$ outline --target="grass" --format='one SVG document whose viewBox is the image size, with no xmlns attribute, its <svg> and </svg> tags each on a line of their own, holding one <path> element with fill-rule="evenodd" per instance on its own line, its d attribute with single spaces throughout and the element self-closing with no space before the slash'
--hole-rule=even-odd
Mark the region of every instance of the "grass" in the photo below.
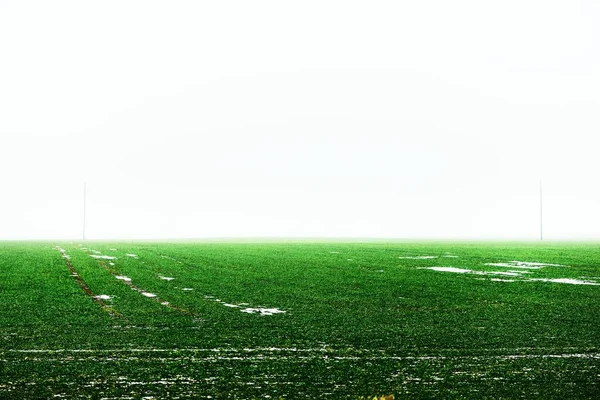
<svg viewBox="0 0 600 400">
<path fill-rule="evenodd" d="M 374 398 L 392 394 L 399 398 L 463 397 L 470 398 L 597 398 L 600 394 L 600 285 L 580 285 L 547 281 L 557 278 L 600 283 L 600 245 L 587 243 L 306 243 L 5 243 L 0 245 L 0 398 L 90 397 L 95 398 L 155 397 L 274 398 Z M 484 265 L 516 261 L 558 264 L 535 269 Z M 455 273 L 430 270 L 431 266 L 467 269 L 477 273 Z M 273 315 L 245 312 L 261 308 L 284 311 Z M 520 270 L 516 276 L 488 274 Z M 116 259 L 94 259 L 91 255 L 112 256 Z M 95 300 L 96 295 L 108 295 L 111 299 Z M 115 277 L 130 277 L 130 283 Z M 66 260 L 56 246 L 70 257 Z"/>
</svg>

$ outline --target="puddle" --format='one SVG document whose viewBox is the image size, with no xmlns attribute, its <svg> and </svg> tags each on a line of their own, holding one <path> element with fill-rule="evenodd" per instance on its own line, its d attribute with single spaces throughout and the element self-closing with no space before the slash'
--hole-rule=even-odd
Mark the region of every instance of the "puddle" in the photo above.
<svg viewBox="0 0 600 400">
<path fill-rule="evenodd" d="M 522 265 L 539 266 L 551 266 L 564 267 L 566 266 L 562 264 L 542 263 L 534 262 L 514 261 L 513 259 L 512 263 L 518 263 Z"/>
<path fill-rule="evenodd" d="M 113 260 L 117 258 L 117 257 L 112 256 L 100 255 L 90 255 L 92 258 L 99 259 Z"/>
<path fill-rule="evenodd" d="M 239 311 L 246 313 L 257 313 L 261 315 L 271 315 L 281 313 L 285 313 L 286 311 L 281 310 L 277 308 L 255 307 L 248 307 L 249 303 L 240 303 L 236 304 L 228 303 L 222 300 L 210 295 L 204 295 L 204 298 L 209 301 L 213 301 L 222 305 L 226 307 L 233 308 L 238 308 L 246 307 Z"/>
<path fill-rule="evenodd" d="M 335 251 L 330 251 L 330 254 L 338 254 L 341 252 Z"/>
<path fill-rule="evenodd" d="M 402 259 L 435 259 L 439 257 L 437 256 L 400 256 L 397 258 Z"/>
<path fill-rule="evenodd" d="M 116 279 L 121 280 L 126 282 L 130 282 L 132 281 L 131 278 L 130 278 L 126 276 L 115 276 Z"/>
<path fill-rule="evenodd" d="M 497 271 L 485 272 L 477 271 L 476 273 L 482 272 L 481 273 L 481 274 L 490 275 L 495 275 L 514 276 L 520 276 L 520 273 L 518 272 L 507 272 Z"/>
<path fill-rule="evenodd" d="M 486 263 L 483 265 L 490 266 L 502 267 L 513 268 L 534 269 L 540 269 L 544 267 L 540 266 L 536 266 L 524 265 L 509 263 Z"/>
<path fill-rule="evenodd" d="M 152 293 L 146 292 L 141 292 L 142 295 L 146 297 L 151 298 L 157 297 L 157 295 Z"/>
<path fill-rule="evenodd" d="M 101 295 L 93 296 L 97 299 L 104 300 L 108 300 L 112 299 L 112 296 L 106 295 L 102 294 L 104 295 Z"/>
<path fill-rule="evenodd" d="M 496 275 L 518 277 L 522 277 L 523 274 L 531 274 L 531 271 L 509 271 L 505 272 L 497 271 L 478 271 L 467 269 L 452 267 L 429 267 L 420 269 L 428 269 L 436 271 L 480 275 Z M 600 286 L 600 283 L 592 280 L 586 279 L 558 278 L 540 278 L 518 279 L 520 280 L 512 279 L 492 278 L 489 280 L 496 282 L 524 282 L 522 281 L 532 282 L 536 281 L 541 282 L 560 283 L 578 285 L 593 285 Z M 501 263 L 496 263 L 492 264 L 485 264 L 488 265 L 496 265 Z M 476 279 L 483 280 L 483 278 L 474 278 Z"/>
<path fill-rule="evenodd" d="M 96 250 L 91 250 L 92 253 L 97 254 L 101 254 L 101 252 Z"/>
<path fill-rule="evenodd" d="M 204 299 L 208 301 L 213 301 L 220 304 L 226 307 L 239 309 L 243 307 L 240 311 L 246 313 L 257 313 L 261 315 L 271 315 L 281 313 L 286 313 L 286 311 L 281 310 L 277 308 L 255 307 L 248 307 L 250 303 L 237 303 L 239 304 L 228 303 L 222 300 L 211 295 L 203 295 Z M 187 288 L 182 289 L 185 290 L 192 290 Z"/>
<path fill-rule="evenodd" d="M 530 262 L 518 261 L 514 260 L 509 262 L 491 263 L 487 263 L 484 265 L 491 266 L 506 267 L 511 268 L 534 269 L 540 269 L 547 266 L 552 266 L 563 267 L 566 265 L 557 264 Z"/>
<path fill-rule="evenodd" d="M 459 258 L 459 256 L 453 255 L 445 255 L 442 257 L 447 258 Z"/>
<path fill-rule="evenodd" d="M 159 276 L 160 279 L 168 281 L 174 280 L 176 278 L 171 277 Z"/>
<path fill-rule="evenodd" d="M 426 269 L 443 272 L 448 272 L 468 274 L 485 275 L 491 275 L 512 276 L 519 276 L 519 273 L 514 272 L 492 271 L 478 271 L 453 267 L 430 267 Z"/>
<path fill-rule="evenodd" d="M 191 291 L 194 289 L 192 288 L 182 288 L 183 291 Z"/>
<path fill-rule="evenodd" d="M 539 281 L 544 282 L 561 283 L 579 285 L 600 285 L 600 283 L 594 282 L 594 281 L 565 278 L 550 279 L 546 278 L 533 278 L 531 279 L 527 279 L 527 281 Z"/>
<path fill-rule="evenodd" d="M 464 273 L 470 273 L 474 272 L 473 270 L 457 268 L 453 267 L 431 267 L 426 269 L 428 269 L 444 272 Z"/>
<path fill-rule="evenodd" d="M 126 253 L 126 256 L 134 258 L 138 258 L 138 257 L 137 255 L 128 253 L 127 255 Z"/>
<path fill-rule="evenodd" d="M 259 313 L 262 315 L 271 315 L 281 313 L 285 313 L 285 311 L 280 310 L 277 308 L 246 308 L 239 311 L 246 313 Z"/>
</svg>

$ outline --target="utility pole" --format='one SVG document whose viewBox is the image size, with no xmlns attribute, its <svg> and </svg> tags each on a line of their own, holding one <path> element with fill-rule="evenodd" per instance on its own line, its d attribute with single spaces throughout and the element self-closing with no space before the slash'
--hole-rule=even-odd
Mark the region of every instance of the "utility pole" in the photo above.
<svg viewBox="0 0 600 400">
<path fill-rule="evenodd" d="M 540 179 L 539 193 L 540 191 L 540 241 L 543 241 L 543 212 L 542 193 L 542 182 Z"/>
<path fill-rule="evenodd" d="M 84 182 L 84 186 L 83 203 L 83 230 L 82 239 L 85 240 L 86 238 L 86 194 L 87 194 L 86 182 Z"/>
</svg>

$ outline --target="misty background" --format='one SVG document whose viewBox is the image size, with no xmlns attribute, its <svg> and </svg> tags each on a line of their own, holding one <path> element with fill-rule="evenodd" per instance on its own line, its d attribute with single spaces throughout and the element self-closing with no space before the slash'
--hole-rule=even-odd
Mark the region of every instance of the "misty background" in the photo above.
<svg viewBox="0 0 600 400">
<path fill-rule="evenodd" d="M 596 1 L 511 0 L 500 2 L 463 1 L 320 1 L 103 1 L 0 1 L 0 239 L 74 239 L 82 237 L 83 185 L 87 181 L 87 237 L 91 239 L 138 239 L 232 237 L 356 237 L 482 239 L 539 239 L 539 180 L 543 181 L 545 239 L 600 239 L 600 186 L 598 182 L 600 138 L 600 3 Z"/>
</svg>

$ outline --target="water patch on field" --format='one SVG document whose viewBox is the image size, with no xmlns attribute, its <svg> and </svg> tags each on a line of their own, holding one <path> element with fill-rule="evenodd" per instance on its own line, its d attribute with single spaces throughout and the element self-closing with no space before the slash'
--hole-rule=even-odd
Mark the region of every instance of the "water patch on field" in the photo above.
<svg viewBox="0 0 600 400">
<path fill-rule="evenodd" d="M 519 276 L 521 275 L 517 272 L 508 272 L 496 271 L 486 272 L 476 271 L 477 273 L 481 272 L 482 274 L 489 275 L 494 275 L 513 276 Z"/>
<path fill-rule="evenodd" d="M 464 273 L 471 273 L 474 271 L 473 270 L 457 268 L 455 267 L 430 267 L 425 269 L 430 269 L 436 271 L 445 272 Z"/>
<path fill-rule="evenodd" d="M 502 267 L 513 268 L 534 269 L 540 269 L 543 267 L 541 266 L 535 266 L 521 265 L 510 263 L 486 263 L 483 265 L 490 266 Z"/>
<path fill-rule="evenodd" d="M 146 297 L 151 298 L 157 297 L 157 295 L 152 293 L 146 292 L 141 292 L 142 295 Z"/>
<path fill-rule="evenodd" d="M 253 314 L 251 313 L 257 313 L 261 315 L 271 315 L 281 313 L 285 313 L 286 311 L 281 310 L 277 308 L 257 307 L 248 307 L 250 303 L 237 303 L 239 304 L 228 303 L 222 300 L 210 295 L 204 295 L 204 298 L 208 301 L 213 301 L 222 305 L 226 307 L 233 308 L 238 308 L 246 307 L 240 310 L 241 312 Z"/>
<path fill-rule="evenodd" d="M 467 274 L 486 275 L 492 275 L 513 276 L 519 276 L 519 274 L 515 272 L 491 271 L 478 271 L 453 267 L 444 267 L 440 266 L 438 267 L 429 267 L 423 269 L 428 269 L 441 272 L 447 272 Z"/>
<path fill-rule="evenodd" d="M 101 254 L 101 252 L 96 250 L 90 250 L 92 253 L 97 254 Z"/>
<path fill-rule="evenodd" d="M 97 259 L 101 259 L 112 260 L 117 259 L 117 257 L 104 255 L 89 255 L 93 258 Z"/>
<path fill-rule="evenodd" d="M 159 276 L 160 279 L 168 281 L 174 280 L 176 278 L 171 277 Z"/>
<path fill-rule="evenodd" d="M 126 276 L 115 276 L 116 279 L 121 280 L 126 282 L 130 282 L 132 281 L 131 278 L 130 278 Z"/>
<path fill-rule="evenodd" d="M 579 285 L 600 285 L 600 283 L 598 283 L 594 281 L 586 280 L 582 280 L 566 278 L 548 279 L 550 278 L 530 278 L 532 279 L 527 279 L 527 281 L 539 281 L 544 282 L 561 283 Z"/>
<path fill-rule="evenodd" d="M 111 248 L 108 250 L 113 251 L 117 251 L 117 249 L 115 248 Z"/>
<path fill-rule="evenodd" d="M 239 311 L 246 313 L 258 313 L 261 315 L 271 315 L 281 313 L 285 313 L 286 311 L 281 310 L 277 308 L 246 308 Z"/>
<path fill-rule="evenodd" d="M 511 268 L 534 269 L 540 269 L 544 267 L 549 266 L 563 267 L 566 265 L 557 264 L 530 262 L 518 261 L 514 260 L 509 262 L 489 263 L 484 264 L 490 266 L 506 267 Z"/>
<path fill-rule="evenodd" d="M 548 266 L 565 267 L 566 265 L 561 264 L 545 263 L 533 262 L 515 261 L 511 261 L 514 263 L 518 263 L 522 265 L 541 266 Z"/>
<path fill-rule="evenodd" d="M 422 256 L 400 256 L 397 258 L 402 259 L 434 259 L 438 258 L 438 256 L 424 255 Z"/>
<path fill-rule="evenodd" d="M 583 277 L 579 277 L 582 279 L 562 278 L 533 278 L 523 279 L 525 274 L 531 274 L 531 271 L 513 270 L 505 272 L 501 271 L 479 271 L 468 269 L 452 267 L 443 267 L 439 266 L 435 267 L 419 268 L 422 269 L 428 269 L 436 271 L 458 273 L 463 274 L 486 275 L 498 275 L 515 277 L 521 279 L 513 279 L 491 278 L 490 281 L 497 282 L 541 282 L 560 283 L 578 285 L 593 285 L 600 286 L 599 282 Z M 505 266 L 500 263 L 490 263 L 485 265 Z M 541 266 L 533 265 L 534 269 L 537 269 Z M 480 280 L 486 280 L 482 278 L 474 278 Z"/>
<path fill-rule="evenodd" d="M 194 289 L 192 288 L 182 288 L 183 291 L 191 291 Z"/>
<path fill-rule="evenodd" d="M 127 253 L 126 256 L 133 258 L 137 258 L 139 257 L 135 254 L 133 254 Z"/>
<path fill-rule="evenodd" d="M 108 300 L 112 299 L 112 296 L 101 294 L 103 295 L 99 295 L 93 296 L 97 299 L 102 300 Z"/>
<path fill-rule="evenodd" d="M 338 254 L 341 252 L 337 251 L 330 251 L 330 254 Z"/>
</svg>

